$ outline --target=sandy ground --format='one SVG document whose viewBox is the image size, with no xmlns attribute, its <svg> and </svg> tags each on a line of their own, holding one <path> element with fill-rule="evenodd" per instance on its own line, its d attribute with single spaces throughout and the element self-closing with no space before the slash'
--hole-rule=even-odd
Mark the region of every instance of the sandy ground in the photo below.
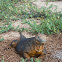
<svg viewBox="0 0 62 62">
<path fill-rule="evenodd" d="M 45 44 L 44 46 L 47 52 L 46 57 L 41 61 L 44 62 L 62 62 L 62 33 L 57 34 L 51 35 L 49 36 L 41 34 L 41 38 L 42 37 L 48 40 Z M 20 57 L 21 58 L 18 54 L 17 55 L 15 49 L 11 48 L 12 49 L 5 49 L 8 48 L 12 40 L 14 40 L 18 39 L 19 41 L 20 37 L 20 34 L 17 32 L 13 31 L 9 31 L 9 32 L 1 34 L 0 36 L 4 36 L 5 40 L 5 41 L 0 42 L 0 60 L 1 62 L 3 55 L 4 57 L 5 62 L 20 62 L 21 61 Z M 34 34 L 27 32 L 22 32 L 23 35 L 28 38 L 31 37 L 36 36 Z M 6 36 L 7 34 L 7 38 Z"/>
<path fill-rule="evenodd" d="M 56 9 L 57 6 L 57 10 L 55 11 L 59 11 L 57 12 L 62 11 L 62 1 L 50 2 L 48 2 L 48 5 L 46 2 L 39 0 L 36 2 L 33 3 L 36 4 L 38 8 L 41 8 L 43 6 L 48 8 L 50 5 L 54 5 L 53 9 L 52 7 L 53 12 L 55 8 Z"/>
</svg>

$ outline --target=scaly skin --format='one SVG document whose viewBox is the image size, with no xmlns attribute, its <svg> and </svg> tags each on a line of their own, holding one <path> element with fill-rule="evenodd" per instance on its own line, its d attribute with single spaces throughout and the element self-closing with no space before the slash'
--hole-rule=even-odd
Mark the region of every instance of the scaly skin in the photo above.
<svg viewBox="0 0 62 62">
<path fill-rule="evenodd" d="M 24 56 L 22 57 L 29 59 L 32 57 L 36 57 L 43 58 L 44 54 L 43 51 L 43 47 L 44 43 L 41 42 L 39 37 L 34 37 L 30 38 L 26 38 L 22 39 L 19 41 L 16 40 L 11 42 L 12 48 L 13 46 L 16 50 L 19 55 L 20 53 L 20 56 Z"/>
</svg>

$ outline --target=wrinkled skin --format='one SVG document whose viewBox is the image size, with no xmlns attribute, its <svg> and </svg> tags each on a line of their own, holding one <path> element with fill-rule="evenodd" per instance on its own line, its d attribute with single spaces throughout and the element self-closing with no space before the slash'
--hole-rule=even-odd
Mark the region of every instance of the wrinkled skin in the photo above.
<svg viewBox="0 0 62 62">
<path fill-rule="evenodd" d="M 18 54 L 21 54 L 19 55 L 25 57 L 23 58 L 31 59 L 29 58 L 34 57 L 43 58 L 44 57 L 43 48 L 44 43 L 42 43 L 40 38 L 38 37 L 33 37 L 31 38 L 26 38 L 22 39 L 19 41 L 16 40 L 11 42 L 11 46 L 14 47 Z"/>
</svg>

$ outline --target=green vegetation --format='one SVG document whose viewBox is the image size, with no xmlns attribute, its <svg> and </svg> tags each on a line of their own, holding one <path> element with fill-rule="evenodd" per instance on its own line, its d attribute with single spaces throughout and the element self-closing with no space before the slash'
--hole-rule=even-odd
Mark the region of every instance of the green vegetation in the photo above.
<svg viewBox="0 0 62 62">
<path fill-rule="evenodd" d="M 35 59 L 31 58 L 30 61 L 32 62 L 36 61 L 34 62 L 40 62 L 42 61 L 37 58 Z M 27 59 L 24 59 L 22 57 L 20 62 L 26 62 Z"/>
<path fill-rule="evenodd" d="M 37 58 L 35 59 L 31 58 L 31 62 L 35 62 L 33 61 L 37 62 L 41 62 L 41 60 Z"/>
<path fill-rule="evenodd" d="M 14 18 L 16 18 L 12 15 L 17 15 L 17 8 L 14 6 L 16 1 L 18 0 L 14 0 L 15 2 L 10 1 L 12 0 L 0 0 L 0 20 L 10 20 L 12 16 Z"/>
<path fill-rule="evenodd" d="M 27 23 L 31 28 L 32 29 L 27 29 L 22 27 L 22 29 L 20 29 L 21 31 L 25 30 L 28 31 L 40 33 L 38 32 L 42 33 L 47 34 L 60 33 L 58 32 L 62 31 L 62 13 L 60 12 L 56 12 L 57 6 L 54 11 L 51 11 L 51 9 L 55 6 L 52 5 L 47 8 L 45 7 L 37 8 L 37 6 L 30 0 L 29 1 L 25 0 L 20 0 L 22 1 L 18 0 L 0 0 L 0 20 L 3 24 L 3 27 L 1 23 L 0 25 L 1 27 L 0 28 L 0 33 L 3 33 L 9 31 L 7 30 L 11 30 L 15 28 L 11 26 L 13 25 L 11 25 L 13 20 L 18 20 L 23 19 L 25 23 Z M 35 20 L 35 19 L 40 20 L 40 24 L 38 25 L 36 21 Z M 25 21 L 25 19 L 32 19 L 33 17 L 34 20 Z M 15 30 L 18 30 L 19 29 L 19 25 L 18 28 L 17 26 Z M 32 21 L 34 22 L 31 22 Z"/>
<path fill-rule="evenodd" d="M 4 55 L 2 58 L 3 60 L 0 62 L 5 62 L 4 59 Z"/>
<path fill-rule="evenodd" d="M 1 27 L 0 32 L 1 33 L 2 33 L 6 32 L 12 28 L 11 24 L 9 24 L 6 28 L 5 24 Z"/>
<path fill-rule="evenodd" d="M 32 29 L 30 31 L 39 33 L 48 34 L 59 33 L 60 31 L 61 29 L 62 31 L 62 17 L 58 16 L 59 15 L 51 14 L 51 18 L 50 15 L 48 18 L 48 15 L 45 19 L 41 19 L 40 21 L 40 25 L 37 24 L 36 21 L 35 22 L 34 19 L 32 24 L 30 21 L 25 22 L 29 24 L 29 25 Z M 58 18 L 60 17 L 60 19 Z"/>
<path fill-rule="evenodd" d="M 3 39 L 5 38 L 2 38 L 1 37 L 0 42 L 5 40 Z"/>
<path fill-rule="evenodd" d="M 31 60 L 30 58 L 31 62 L 35 62 L 33 61 L 37 62 L 41 62 L 42 61 L 37 58 L 35 59 L 31 58 Z M 22 57 L 20 62 L 26 62 L 27 59 L 24 59 Z M 2 58 L 3 60 L 0 62 L 5 62 L 4 59 L 4 55 Z"/>
<path fill-rule="evenodd" d="M 39 19 L 40 20 L 40 24 L 38 25 L 37 22 L 34 20 L 25 21 L 26 23 L 28 23 L 29 26 L 31 27 L 32 29 L 29 29 L 29 31 L 31 31 L 31 32 L 43 33 L 43 34 L 53 34 L 53 33 L 59 33 L 61 29 L 62 30 L 62 13 L 61 12 L 53 12 L 51 11 L 51 8 L 55 7 L 53 5 L 49 6 L 47 9 L 46 7 L 42 7 L 40 9 L 35 8 L 35 10 L 37 9 L 37 11 L 32 10 L 32 15 L 31 18 Z M 54 11 L 56 11 L 56 9 Z M 33 15 L 34 12 L 34 15 Z M 33 22 L 30 22 L 33 21 Z M 56 7 L 56 6 L 55 6 Z"/>
</svg>

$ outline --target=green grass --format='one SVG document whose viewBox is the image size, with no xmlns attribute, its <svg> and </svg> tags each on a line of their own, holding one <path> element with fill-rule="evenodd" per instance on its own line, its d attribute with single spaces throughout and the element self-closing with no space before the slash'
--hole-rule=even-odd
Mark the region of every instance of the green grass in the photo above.
<svg viewBox="0 0 62 62">
<path fill-rule="evenodd" d="M 3 55 L 2 60 L 1 62 L 6 62 L 4 61 L 4 57 Z"/>
<path fill-rule="evenodd" d="M 30 58 L 31 62 L 35 62 L 33 61 L 37 62 L 41 62 L 41 60 L 37 58 L 35 59 L 31 58 L 31 60 Z M 24 59 L 22 57 L 20 62 L 26 62 L 27 59 Z M 6 62 L 4 60 L 4 56 L 3 55 L 1 62 Z"/>
<path fill-rule="evenodd" d="M 36 61 L 34 62 L 41 62 L 41 60 L 37 58 L 35 59 L 31 58 L 30 61 L 32 62 Z M 27 59 L 24 59 L 22 57 L 20 62 L 26 62 Z"/>
<path fill-rule="evenodd" d="M 3 39 L 5 38 L 2 38 L 1 37 L 0 42 L 5 40 Z"/>
<path fill-rule="evenodd" d="M 33 23 L 32 23 L 29 21 L 25 21 L 25 23 L 27 23 L 31 28 L 32 29 L 27 29 L 22 27 L 22 29 L 20 29 L 21 31 L 26 30 L 27 31 L 40 33 L 38 32 L 42 33 L 47 34 L 60 33 L 58 32 L 62 31 L 62 13 L 60 12 L 56 12 L 56 8 L 57 9 L 56 7 L 53 13 L 51 10 L 54 6 L 55 5 L 52 5 L 47 8 L 45 7 L 37 8 L 37 6 L 33 4 L 31 0 L 27 1 L 26 0 L 22 0 L 20 4 L 19 1 L 21 0 L 11 0 L 13 1 L 9 0 L 0 0 L 0 21 L 3 21 L 1 22 L 5 21 L 3 26 L 1 28 L 0 26 L 0 33 L 3 33 L 9 31 L 7 30 L 11 30 L 15 28 L 14 27 L 13 28 L 11 24 L 13 23 L 10 21 L 15 20 L 25 19 L 23 20 L 27 19 L 31 19 L 32 18 L 41 20 L 40 21 L 40 25 L 37 25 L 37 22 L 33 20 Z M 19 29 L 19 25 L 18 28 L 17 26 L 15 30 L 18 30 Z M 7 28 L 6 26 L 7 24 Z M 1 23 L 0 25 L 1 26 Z"/>
<path fill-rule="evenodd" d="M 15 5 L 15 2 L 13 2 L 10 0 L 0 0 L 0 20 L 10 20 L 11 18 L 11 16 L 17 15 L 17 8 L 13 5 Z"/>
<path fill-rule="evenodd" d="M 29 20 L 29 21 L 26 21 L 27 24 L 33 29 L 28 30 L 32 32 L 43 33 L 43 34 L 53 34 L 53 33 L 59 33 L 60 31 L 62 31 L 62 13 L 61 12 L 53 12 L 50 10 L 53 6 L 51 5 L 50 7 L 47 8 L 43 7 L 41 8 L 43 11 L 40 12 L 40 9 L 39 12 L 37 14 L 35 14 L 35 18 L 38 19 L 38 16 L 40 20 L 40 25 L 37 25 L 36 21 L 33 20 L 33 23 L 31 23 L 32 20 L 31 21 Z M 56 11 L 56 8 L 55 11 Z M 36 12 L 35 13 L 36 13 Z"/>
<path fill-rule="evenodd" d="M 6 27 L 5 23 L 0 29 L 0 34 L 8 31 L 9 30 L 13 29 L 12 28 L 11 24 L 7 25 Z"/>
</svg>

